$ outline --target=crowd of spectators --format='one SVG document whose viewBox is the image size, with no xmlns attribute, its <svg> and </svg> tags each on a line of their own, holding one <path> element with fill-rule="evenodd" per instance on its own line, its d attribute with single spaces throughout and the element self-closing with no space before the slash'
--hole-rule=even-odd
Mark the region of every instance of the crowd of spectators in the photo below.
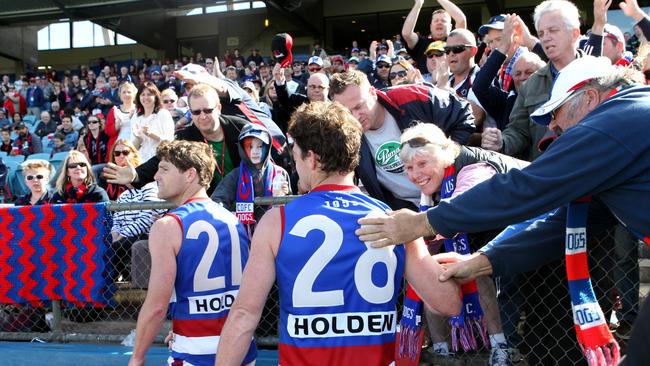
<svg viewBox="0 0 650 366">
<path fill-rule="evenodd" d="M 329 54 L 317 43 L 306 60 L 295 59 L 286 69 L 254 48 L 246 57 L 239 49 L 227 50 L 222 57 L 205 58 L 199 53 L 191 57 L 162 61 L 146 57 L 124 65 L 101 63 L 92 67 L 83 65 L 76 71 L 21 75 L 13 82 L 5 75 L 0 86 L 3 107 L 0 111 L 1 150 L 12 156 L 71 151 L 59 174 L 55 190 L 47 194 L 37 182 L 50 179 L 50 166 L 27 164 L 23 171 L 30 194 L 20 199 L 21 204 L 40 204 L 51 196 L 51 202 L 98 202 L 110 199 L 125 202 L 155 200 L 156 147 L 164 140 L 182 139 L 209 143 L 214 153 L 218 168 L 208 193 L 231 209 L 238 202 L 235 191 L 242 168 L 251 164 L 250 145 L 239 146 L 246 125 L 260 125 L 268 157 L 290 186 L 281 193 L 301 192 L 294 169 L 282 147 L 291 113 L 304 103 L 335 100 L 349 109 L 364 130 L 360 162 L 356 175 L 365 190 L 394 209 L 420 207 L 423 194 L 434 204 L 440 199 L 440 187 L 428 187 L 429 181 L 413 172 L 422 168 L 413 155 L 400 160 L 400 135 L 416 121 L 436 125 L 442 140 L 461 145 L 477 161 L 509 161 L 503 168 L 487 167 L 489 176 L 535 160 L 555 137 L 553 132 L 529 120 L 532 112 L 549 99 L 552 85 L 559 72 L 573 60 L 588 54 L 610 58 L 612 64 L 639 70 L 649 83 L 648 46 L 650 19 L 633 0 L 625 0 L 620 7 L 636 23 L 633 35 L 607 23 L 608 1 L 594 0 L 592 28 L 582 35 L 579 11 L 571 2 L 560 0 L 543 1 L 534 12 L 534 29 L 517 14 L 495 14 L 481 27 L 470 30 L 462 10 L 448 0 L 437 0 L 442 8 L 432 13 L 429 34 L 414 30 L 424 1 L 416 0 L 405 19 L 401 34 L 361 47 L 355 41 L 344 54 Z M 517 329 L 522 291 L 564 294 L 553 289 L 560 283 L 544 284 L 544 276 L 557 271 L 557 264 L 549 264 L 525 280 L 534 285 L 517 288 L 517 279 L 504 279 L 499 300 L 500 314 L 493 314 L 490 342 L 493 349 L 490 365 L 510 363 L 522 341 Z M 137 215 L 130 211 L 118 215 L 113 230 L 113 241 L 117 251 L 128 252 L 124 239 L 143 240 L 159 211 Z M 638 269 L 616 280 L 622 304 L 618 334 L 625 338 L 638 310 Z M 547 305 L 543 302 L 527 311 L 528 318 L 539 317 L 540 323 L 568 321 L 567 332 L 571 326 L 570 314 L 544 313 Z M 431 322 L 432 352 L 441 357 L 450 356 L 443 328 Z M 560 363 L 535 347 L 553 348 L 545 342 L 530 347 L 528 362 L 534 364 Z M 630 235 L 620 234 L 612 245 L 629 254 L 638 243 Z M 113 184 L 93 176 L 107 162 L 119 166 L 108 173 Z M 266 163 L 257 163 L 255 170 L 256 184 L 265 178 Z M 617 257 L 618 265 L 636 267 L 636 256 Z M 481 284 L 481 292 L 494 293 L 494 284 Z M 578 362 L 574 352 L 566 352 L 563 361 Z M 425 127 L 415 135 L 432 141 Z M 475 248 L 490 240 L 489 235 L 476 240 Z M 131 276 L 121 263 L 119 271 L 126 280 Z M 445 166 L 436 166 L 440 173 L 454 162 L 452 158 Z M 432 254 L 440 249 L 440 243 L 431 246 Z M 264 213 L 255 211 L 255 222 Z"/>
</svg>

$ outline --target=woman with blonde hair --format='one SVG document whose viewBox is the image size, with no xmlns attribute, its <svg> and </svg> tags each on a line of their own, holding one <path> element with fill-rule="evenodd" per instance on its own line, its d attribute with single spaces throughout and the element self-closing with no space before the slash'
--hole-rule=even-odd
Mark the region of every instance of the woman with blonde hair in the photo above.
<svg viewBox="0 0 650 366">
<path fill-rule="evenodd" d="M 108 154 L 108 162 L 123 167 L 130 165 L 136 167 L 142 163 L 141 157 L 137 149 L 132 142 L 126 139 L 117 140 Z M 117 200 L 120 194 L 127 189 L 126 185 L 108 183 L 106 189 L 108 195 L 111 200 Z"/>
<path fill-rule="evenodd" d="M 63 162 L 61 173 L 56 182 L 56 190 L 49 203 L 80 203 L 105 202 L 109 200 L 106 191 L 96 184 L 96 180 L 92 172 L 90 163 L 84 154 L 76 150 L 72 150 Z"/>
<path fill-rule="evenodd" d="M 131 121 L 136 112 L 135 97 L 138 91 L 135 85 L 130 82 L 123 82 L 118 88 L 119 97 L 122 103 L 120 106 L 115 106 L 111 108 L 106 117 L 105 132 L 109 136 L 108 149 L 110 151 L 114 143 L 118 139 L 124 139 L 133 140 Z"/>
<path fill-rule="evenodd" d="M 424 80 L 418 69 L 412 66 L 409 62 L 402 58 L 392 64 L 389 70 L 388 78 L 391 86 L 411 84 L 420 83 L 424 81 Z"/>
<path fill-rule="evenodd" d="M 15 205 L 17 206 L 34 205 L 40 205 L 48 203 L 50 200 L 49 183 L 48 183 L 53 170 L 52 165 L 47 161 L 39 159 L 34 159 L 32 160 L 28 160 L 21 164 L 22 166 L 22 172 L 26 185 L 30 191 L 27 195 L 17 198 Z"/>
</svg>

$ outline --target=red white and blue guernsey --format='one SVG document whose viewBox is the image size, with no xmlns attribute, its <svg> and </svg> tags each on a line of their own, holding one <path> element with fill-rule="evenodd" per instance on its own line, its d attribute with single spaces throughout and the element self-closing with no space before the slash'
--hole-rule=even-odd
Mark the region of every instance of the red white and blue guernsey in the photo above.
<svg viewBox="0 0 650 366">
<path fill-rule="evenodd" d="M 249 250 L 249 241 L 244 228 L 233 214 L 208 198 L 189 201 L 167 214 L 177 220 L 182 229 L 182 243 L 176 258 L 177 272 L 170 306 L 174 339 L 172 346 L 172 353 L 168 361 L 170 365 L 177 366 L 186 365 L 213 366 L 221 332 L 240 286 L 243 268 L 248 258 Z M 255 359 L 257 354 L 254 340 L 241 364 L 247 364 Z"/>
<path fill-rule="evenodd" d="M 358 227 L 357 220 L 373 212 L 384 212 L 389 208 L 384 203 L 364 195 L 355 186 L 323 185 L 281 208 L 282 226 L 282 237 L 276 260 L 276 273 L 280 294 L 280 325 L 279 362 L 282 366 L 305 365 L 374 365 L 381 366 L 394 364 L 395 336 L 397 322 L 396 303 L 403 275 L 405 256 L 404 247 L 400 245 L 378 249 L 371 248 L 359 240 L 354 232 Z"/>
</svg>

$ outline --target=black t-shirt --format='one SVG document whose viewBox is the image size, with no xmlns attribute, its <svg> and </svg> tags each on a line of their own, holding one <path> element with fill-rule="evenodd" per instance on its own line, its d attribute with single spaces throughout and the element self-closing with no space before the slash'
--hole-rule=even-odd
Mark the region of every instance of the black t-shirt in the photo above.
<svg viewBox="0 0 650 366">
<path fill-rule="evenodd" d="M 418 40 L 416 44 L 413 49 L 409 48 L 405 41 L 405 43 L 408 54 L 417 62 L 417 65 L 422 75 L 428 73 L 426 62 L 427 58 L 424 52 L 425 52 L 429 45 L 436 40 L 431 37 L 424 37 L 418 34 Z"/>
</svg>

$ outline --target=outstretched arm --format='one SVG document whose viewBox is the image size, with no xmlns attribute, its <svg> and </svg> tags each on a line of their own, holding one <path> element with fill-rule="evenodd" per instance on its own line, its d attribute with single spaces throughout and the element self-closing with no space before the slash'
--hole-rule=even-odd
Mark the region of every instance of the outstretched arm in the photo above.
<svg viewBox="0 0 650 366">
<path fill-rule="evenodd" d="M 406 18 L 402 30 L 402 37 L 406 42 L 409 49 L 413 49 L 418 41 L 418 37 L 414 30 L 421 9 L 423 4 L 423 0 L 415 0 L 413 7 Z"/>
<path fill-rule="evenodd" d="M 460 8 L 449 0 L 437 0 L 444 10 L 447 11 L 455 22 L 455 28 L 460 28 L 465 29 L 467 22 L 465 15 Z"/>
</svg>

